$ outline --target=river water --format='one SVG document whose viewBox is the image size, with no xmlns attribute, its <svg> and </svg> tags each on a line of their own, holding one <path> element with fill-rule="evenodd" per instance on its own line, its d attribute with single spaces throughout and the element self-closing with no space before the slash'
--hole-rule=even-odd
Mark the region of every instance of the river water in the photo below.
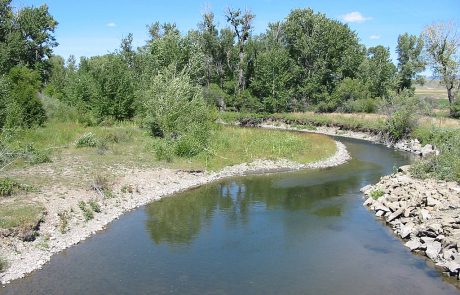
<svg viewBox="0 0 460 295">
<path fill-rule="evenodd" d="M 354 160 L 336 168 L 259 176 L 249 176 L 225 180 L 167 198 L 136 210 L 111 223 L 105 231 L 57 255 L 41 270 L 35 272 L 0 289 L 1 294 L 265 294 L 460 294 L 457 289 L 443 280 L 440 274 L 427 265 L 423 258 L 412 255 L 393 234 L 362 206 L 363 199 L 359 189 L 366 184 L 377 182 L 381 176 L 391 173 L 393 169 L 410 161 L 410 155 L 388 149 L 382 146 L 355 140 L 343 139 Z"/>
</svg>

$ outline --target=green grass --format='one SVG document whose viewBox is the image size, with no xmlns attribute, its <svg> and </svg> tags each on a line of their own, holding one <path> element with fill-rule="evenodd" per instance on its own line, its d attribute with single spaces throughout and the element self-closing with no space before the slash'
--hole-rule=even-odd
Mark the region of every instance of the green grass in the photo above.
<svg viewBox="0 0 460 295">
<path fill-rule="evenodd" d="M 0 257 L 0 273 L 4 272 L 7 268 L 8 267 L 8 263 L 5 258 Z"/>
<path fill-rule="evenodd" d="M 8 178 L 0 178 L 0 197 L 6 197 L 11 196 L 22 191 L 30 191 L 32 188 L 30 186 L 24 185 L 15 180 Z"/>
<path fill-rule="evenodd" d="M 45 210 L 43 206 L 39 204 L 35 203 L 20 201 L 14 201 L 16 202 L 5 203 L 1 204 L 0 209 L 0 229 L 7 229 L 12 230 L 16 232 L 25 232 L 34 229 L 40 222 L 43 219 Z"/>
<path fill-rule="evenodd" d="M 322 135 L 253 128 L 221 127 L 212 138 L 210 145 L 206 152 L 187 160 L 181 159 L 177 159 L 176 166 L 188 166 L 191 168 L 196 168 L 212 170 L 218 170 L 226 166 L 253 161 L 257 159 L 287 159 L 301 163 L 309 163 L 323 159 L 332 156 L 336 150 L 335 142 L 331 138 Z"/>
</svg>

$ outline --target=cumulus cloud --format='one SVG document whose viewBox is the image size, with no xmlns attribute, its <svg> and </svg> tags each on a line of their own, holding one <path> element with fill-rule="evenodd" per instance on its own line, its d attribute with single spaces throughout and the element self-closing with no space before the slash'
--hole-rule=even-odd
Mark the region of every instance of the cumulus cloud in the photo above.
<svg viewBox="0 0 460 295">
<path fill-rule="evenodd" d="M 116 27 L 117 26 L 116 23 L 112 22 L 110 22 L 105 25 L 108 27 Z"/>
<path fill-rule="evenodd" d="M 381 38 L 381 36 L 379 35 L 371 35 L 369 38 L 372 40 L 376 40 Z"/>
<path fill-rule="evenodd" d="M 351 12 L 344 15 L 342 15 L 342 19 L 346 22 L 352 23 L 353 22 L 361 23 L 372 19 L 372 17 L 368 17 L 363 15 L 359 12 L 355 11 L 356 12 Z"/>
</svg>

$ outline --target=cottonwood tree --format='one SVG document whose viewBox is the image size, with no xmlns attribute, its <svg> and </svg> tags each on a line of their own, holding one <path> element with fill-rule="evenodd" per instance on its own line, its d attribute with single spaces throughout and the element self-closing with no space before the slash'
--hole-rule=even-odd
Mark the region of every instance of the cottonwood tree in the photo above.
<svg viewBox="0 0 460 295">
<path fill-rule="evenodd" d="M 240 9 L 234 10 L 228 8 L 226 15 L 227 22 L 231 25 L 237 38 L 238 49 L 239 55 L 239 62 L 237 68 L 237 82 L 238 92 L 240 93 L 245 90 L 246 86 L 245 76 L 244 72 L 245 54 L 245 46 L 250 37 L 250 33 L 252 29 L 252 23 L 255 17 L 248 9 L 243 14 Z"/>
<path fill-rule="evenodd" d="M 398 39 L 396 51 L 398 55 L 398 93 L 405 89 L 413 90 L 413 82 L 416 81 L 423 82 L 422 77 L 417 74 L 421 73 L 425 68 L 425 62 L 422 57 L 423 43 L 423 39 L 416 36 L 405 33 L 398 36 Z"/>
<path fill-rule="evenodd" d="M 451 21 L 446 23 L 436 23 L 426 27 L 423 33 L 423 38 L 425 45 L 426 55 L 429 63 L 433 71 L 433 74 L 441 79 L 441 83 L 446 87 L 449 102 L 452 106 L 454 102 L 456 93 L 458 92 L 460 85 L 460 61 L 459 57 L 460 35 L 457 27 Z"/>
</svg>

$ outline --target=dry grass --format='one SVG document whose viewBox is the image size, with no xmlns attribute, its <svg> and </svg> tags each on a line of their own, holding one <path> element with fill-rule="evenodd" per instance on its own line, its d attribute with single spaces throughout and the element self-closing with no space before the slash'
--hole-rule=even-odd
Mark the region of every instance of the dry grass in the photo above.
<svg viewBox="0 0 460 295">
<path fill-rule="evenodd" d="M 20 201 L 13 202 L 9 202 L 1 204 L 0 209 L 0 229 L 5 229 L 13 231 L 15 234 L 19 234 L 35 229 L 36 227 L 44 217 L 44 207 L 40 204 L 30 202 Z"/>
</svg>

